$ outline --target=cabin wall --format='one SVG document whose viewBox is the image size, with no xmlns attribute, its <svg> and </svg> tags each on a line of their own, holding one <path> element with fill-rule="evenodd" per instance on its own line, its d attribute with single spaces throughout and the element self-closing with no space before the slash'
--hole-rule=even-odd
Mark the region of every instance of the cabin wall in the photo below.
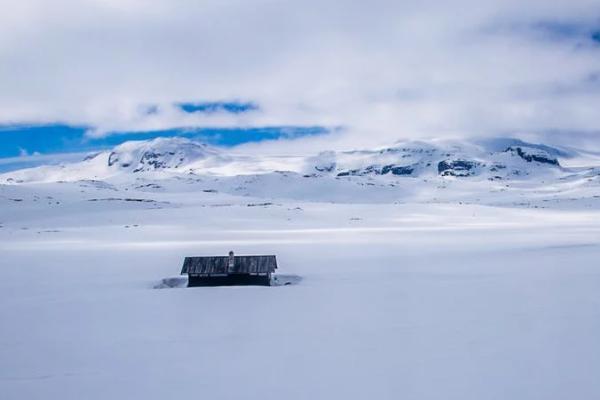
<svg viewBox="0 0 600 400">
<path fill-rule="evenodd" d="M 215 286 L 233 286 L 237 285 L 246 286 L 252 285 L 257 286 L 270 286 L 270 275 L 263 276 L 244 274 L 233 274 L 225 276 L 188 276 L 188 287 Z"/>
</svg>

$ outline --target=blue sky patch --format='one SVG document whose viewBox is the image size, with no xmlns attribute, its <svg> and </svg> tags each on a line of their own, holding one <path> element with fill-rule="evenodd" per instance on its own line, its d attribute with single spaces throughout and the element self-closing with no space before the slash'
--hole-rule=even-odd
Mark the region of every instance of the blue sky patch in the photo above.
<svg viewBox="0 0 600 400">
<path fill-rule="evenodd" d="M 20 125 L 0 127 L 0 158 L 15 157 L 37 153 L 45 154 L 58 153 L 89 152 L 109 148 L 129 140 L 144 140 L 159 137 L 168 137 L 181 136 L 220 146 L 234 146 L 239 144 L 269 140 L 297 138 L 298 137 L 324 134 L 330 131 L 326 128 L 317 126 L 310 127 L 302 126 L 285 126 L 242 128 L 181 128 L 144 132 L 119 132 L 100 138 L 90 138 L 85 135 L 89 127 L 54 124 L 52 125 Z"/>
<path fill-rule="evenodd" d="M 40 153 L 59 153 L 75 151 L 82 151 L 93 150 L 95 144 L 87 142 L 84 137 L 88 127 L 71 126 L 59 124 L 53 124 L 51 125 L 22 125 L 0 126 L 0 157 L 14 157 L 27 154 Z"/>
<path fill-rule="evenodd" d="M 178 103 L 177 106 L 186 113 L 194 113 L 199 112 L 204 113 L 225 112 L 235 114 L 258 110 L 260 108 L 255 103 L 249 102 L 198 102 L 194 103 Z"/>
</svg>

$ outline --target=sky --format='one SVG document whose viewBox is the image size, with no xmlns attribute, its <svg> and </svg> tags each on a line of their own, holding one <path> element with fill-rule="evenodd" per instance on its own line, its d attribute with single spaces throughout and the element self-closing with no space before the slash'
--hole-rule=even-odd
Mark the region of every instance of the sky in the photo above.
<svg viewBox="0 0 600 400">
<path fill-rule="evenodd" d="M 420 1 L 379 0 L 365 1 L 307 0 L 300 2 L 263 0 L 28 0 L 0 2 L 0 158 L 45 159 L 52 154 L 76 153 L 100 149 L 127 140 L 165 135 L 191 135 L 218 145 L 232 146 L 258 142 L 254 149 L 272 147 L 305 149 L 378 146 L 401 139 L 509 136 L 597 147 L 600 143 L 600 0 L 496 0 Z"/>
</svg>

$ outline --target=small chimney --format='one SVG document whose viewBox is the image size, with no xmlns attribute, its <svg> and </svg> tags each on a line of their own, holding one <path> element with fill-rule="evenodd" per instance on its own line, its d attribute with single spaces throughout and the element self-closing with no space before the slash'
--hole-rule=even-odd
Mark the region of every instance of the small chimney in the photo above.
<svg viewBox="0 0 600 400">
<path fill-rule="evenodd" d="M 228 263 L 228 272 L 231 273 L 233 272 L 234 268 L 234 252 L 232 251 L 229 252 Z"/>
</svg>

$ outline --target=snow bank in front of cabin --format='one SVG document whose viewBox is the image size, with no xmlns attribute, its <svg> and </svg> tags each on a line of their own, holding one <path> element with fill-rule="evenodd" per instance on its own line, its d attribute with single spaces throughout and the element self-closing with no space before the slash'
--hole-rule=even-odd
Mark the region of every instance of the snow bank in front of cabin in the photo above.
<svg viewBox="0 0 600 400">
<path fill-rule="evenodd" d="M 153 286 L 154 289 L 178 288 L 187 287 L 188 281 L 187 276 L 177 276 L 175 277 L 170 277 L 161 279 L 161 281 Z"/>
</svg>

